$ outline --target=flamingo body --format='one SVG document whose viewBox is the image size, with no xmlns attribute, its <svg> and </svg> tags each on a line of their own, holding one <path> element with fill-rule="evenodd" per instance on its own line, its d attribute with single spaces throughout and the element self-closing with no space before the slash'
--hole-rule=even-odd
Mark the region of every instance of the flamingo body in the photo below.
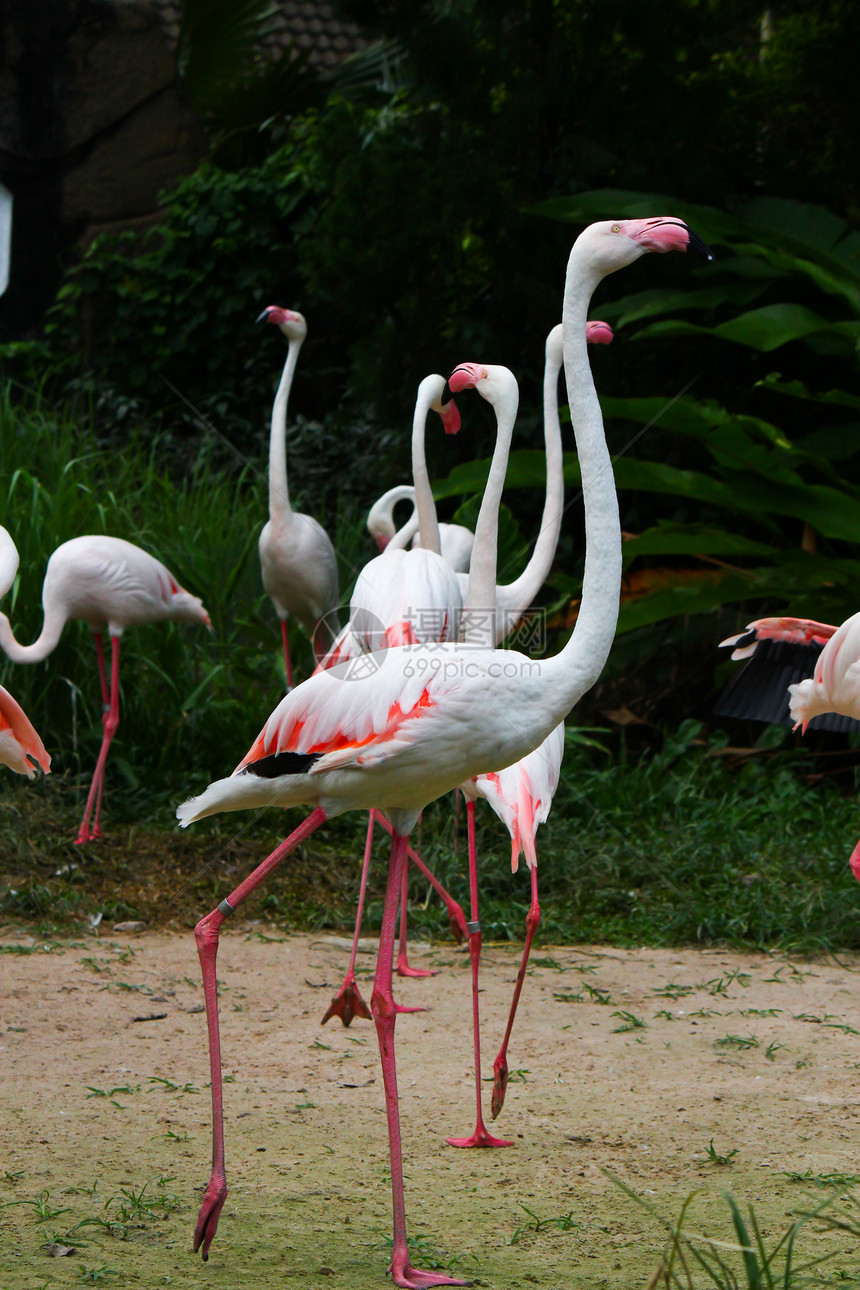
<svg viewBox="0 0 860 1290">
<path fill-rule="evenodd" d="M 813 717 L 829 712 L 835 712 L 855 719 L 860 718 L 860 612 L 844 621 L 827 641 L 816 663 L 813 676 L 790 686 L 790 712 L 792 720 L 804 730 Z"/>
<path fill-rule="evenodd" d="M 520 853 L 524 854 L 528 868 L 534 868 L 537 864 L 535 839 L 538 827 L 548 818 L 555 792 L 558 786 L 564 750 L 564 722 L 556 726 L 539 746 L 516 763 L 501 770 L 478 776 L 461 787 L 467 795 L 483 798 L 508 829 L 512 843 L 511 864 L 512 872 L 517 872 Z"/>
<path fill-rule="evenodd" d="M 17 642 L 6 614 L 0 613 L 0 645 L 13 662 L 32 663 L 44 660 L 57 646 L 67 620 L 80 619 L 92 628 L 96 643 L 103 703 L 103 739 L 76 842 L 80 844 L 101 837 L 100 816 L 105 766 L 108 750 L 119 723 L 119 652 L 121 635 L 127 627 L 168 620 L 199 622 L 211 628 L 211 623 L 200 599 L 185 590 L 160 561 L 132 543 L 106 535 L 86 535 L 62 543 L 50 556 L 42 588 L 43 626 L 38 639 L 28 646 Z M 0 595 L 9 589 L 17 565 L 17 552 L 7 531 L 0 528 Z M 112 653 L 110 691 L 105 673 L 102 634 L 106 629 L 110 633 Z M 94 806 L 96 816 L 90 829 L 90 817 Z"/>
<path fill-rule="evenodd" d="M 292 669 L 285 622 L 290 615 L 296 617 L 311 638 L 315 651 L 324 652 L 331 647 L 339 628 L 336 612 L 339 598 L 337 561 L 333 545 L 325 530 L 313 517 L 294 510 L 290 503 L 287 478 L 286 426 L 288 400 L 300 349 L 307 333 L 306 321 L 300 313 L 271 305 L 256 319 L 277 325 L 288 341 L 288 351 L 275 399 L 271 419 L 269 459 L 269 519 L 262 529 L 259 542 L 262 582 L 281 622 L 284 653 L 288 685 L 292 686 Z"/>
</svg>

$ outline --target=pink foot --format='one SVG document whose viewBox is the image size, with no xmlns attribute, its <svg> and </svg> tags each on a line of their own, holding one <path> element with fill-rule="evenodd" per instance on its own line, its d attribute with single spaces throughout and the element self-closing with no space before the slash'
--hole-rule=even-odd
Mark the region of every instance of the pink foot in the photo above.
<svg viewBox="0 0 860 1290">
<path fill-rule="evenodd" d="M 509 1075 L 506 1059 L 497 1057 L 494 1067 L 494 1082 L 491 1103 L 491 1114 L 493 1119 L 497 1118 L 504 1104 Z"/>
<path fill-rule="evenodd" d="M 411 1290 L 425 1290 L 429 1287 L 440 1286 L 470 1286 L 471 1282 L 451 1278 L 444 1275 L 413 1268 L 407 1256 L 393 1258 L 387 1270 L 393 1281 L 394 1285 Z"/>
<path fill-rule="evenodd" d="M 409 978 L 424 978 L 431 977 L 438 974 L 441 969 L 423 969 L 411 967 L 404 956 L 402 959 L 398 957 L 396 972 L 399 976 Z"/>
<path fill-rule="evenodd" d="M 204 1262 L 208 1261 L 210 1245 L 216 1234 L 220 1213 L 227 1196 L 226 1180 L 214 1177 L 210 1179 L 199 1214 L 195 1230 L 193 1247 L 195 1254 L 199 1249 Z"/>
<path fill-rule="evenodd" d="M 472 1135 L 466 1138 L 446 1138 L 446 1142 L 450 1145 L 457 1148 L 474 1148 L 479 1147 L 494 1148 L 509 1147 L 514 1145 L 513 1141 L 496 1138 L 489 1134 L 483 1124 L 479 1123 Z"/>
<path fill-rule="evenodd" d="M 395 1003 L 394 1006 L 394 1010 L 396 1014 L 406 1014 L 422 1012 L 428 1010 L 422 1006 L 408 1006 Z"/>
<path fill-rule="evenodd" d="M 344 1027 L 349 1027 L 353 1019 L 357 1016 L 365 1019 L 372 1020 L 372 1013 L 360 993 L 355 980 L 346 979 L 340 990 L 333 998 L 321 1022 L 322 1026 L 336 1014 L 340 1018 Z"/>
</svg>

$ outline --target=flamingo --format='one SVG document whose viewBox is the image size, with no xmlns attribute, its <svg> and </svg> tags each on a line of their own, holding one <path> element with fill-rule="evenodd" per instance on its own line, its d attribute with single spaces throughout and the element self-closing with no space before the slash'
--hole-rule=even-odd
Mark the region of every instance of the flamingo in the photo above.
<svg viewBox="0 0 860 1290">
<path fill-rule="evenodd" d="M 789 686 L 811 676 L 823 647 L 839 628 L 813 620 L 781 616 L 760 619 L 749 623 L 744 631 L 721 642 L 719 648 L 732 647 L 732 661 L 746 660 L 745 666 L 729 679 L 714 710 L 720 715 L 780 724 L 789 720 Z M 812 718 L 816 730 L 846 733 L 858 729 L 856 721 L 847 715 L 827 711 Z"/>
<path fill-rule="evenodd" d="M 271 305 L 263 310 L 256 321 L 276 324 L 288 340 L 288 352 L 272 410 L 269 457 L 269 519 L 260 533 L 259 546 L 263 586 L 273 603 L 281 625 L 287 686 L 292 689 L 293 673 L 288 641 L 287 618 L 291 614 L 297 618 L 311 639 L 317 657 L 329 649 L 338 631 L 337 608 L 339 599 L 337 559 L 330 538 L 315 518 L 292 509 L 288 494 L 286 448 L 286 418 L 289 395 L 301 346 L 307 334 L 306 320 L 300 313 Z"/>
<path fill-rule="evenodd" d="M 413 547 L 422 547 L 418 509 L 415 503 L 415 489 L 413 485 L 399 485 L 390 489 L 379 498 L 370 509 L 367 519 L 367 528 L 382 553 L 393 541 L 401 549 L 411 543 Z M 467 572 L 474 540 L 474 533 L 468 527 L 457 524 L 439 523 L 440 554 L 455 572 Z M 400 529 L 396 531 L 393 519 L 394 507 L 401 501 L 413 501 L 413 511 L 410 517 Z"/>
<path fill-rule="evenodd" d="M 600 675 L 614 636 L 620 591 L 621 537 L 613 474 L 587 355 L 585 329 L 589 299 L 602 278 L 649 252 L 692 249 L 711 257 L 703 242 L 679 219 L 659 218 L 599 222 L 581 232 L 570 254 L 564 292 L 564 362 L 584 486 L 587 553 L 579 616 L 570 639 L 556 656 L 536 661 L 516 652 L 451 643 L 395 648 L 372 655 L 375 667 L 351 678 L 351 661 L 317 673 L 283 698 L 234 772 L 176 809 L 182 825 L 222 811 L 306 803 L 313 808 L 300 826 L 196 926 L 195 933 L 202 970 L 209 1037 L 213 1117 L 213 1164 L 195 1232 L 194 1245 L 206 1259 L 226 1196 L 220 1042 L 215 971 L 220 926 L 281 862 L 328 818 L 350 809 L 385 808 L 394 830 L 371 1006 L 380 1050 L 388 1125 L 393 1209 L 392 1257 L 388 1270 L 396 1286 L 417 1290 L 465 1282 L 412 1266 L 407 1246 L 395 1049 L 396 1012 L 391 989 L 396 914 L 409 835 L 423 807 L 465 780 L 519 760 L 539 745 Z"/>
<path fill-rule="evenodd" d="M 16 772 L 33 779 L 38 768 L 45 774 L 50 773 L 51 758 L 45 749 L 41 739 L 18 703 L 4 687 L 0 686 L 0 762 Z"/>
<path fill-rule="evenodd" d="M 461 607 L 460 587 L 451 566 L 433 549 L 414 548 L 408 551 L 391 543 L 361 570 L 351 597 L 349 620 L 326 658 L 319 665 L 321 670 L 349 658 L 398 645 L 436 642 L 457 639 Z M 412 447 L 415 509 L 431 542 L 438 546 L 439 534 L 424 450 L 426 419 L 432 409 L 440 416 L 446 434 L 458 433 L 461 422 L 453 399 L 442 402 L 446 381 L 440 374 L 430 374 L 419 384 L 413 416 Z M 354 968 L 369 870 L 375 819 L 386 825 L 384 817 L 371 809 L 368 823 L 352 949 L 345 978 L 321 1020 L 323 1025 L 336 1014 L 347 1027 L 356 1015 L 369 1020 L 373 1017 L 358 988 Z M 462 911 L 410 846 L 408 856 L 444 899 L 455 936 L 465 935 L 465 918 Z M 406 948 L 407 873 L 404 869 L 397 967 L 398 975 L 417 977 L 436 973 L 409 966 Z"/>
<path fill-rule="evenodd" d="M 28 646 L 17 642 L 7 615 L 0 613 L 0 646 L 14 662 L 32 663 L 44 660 L 56 648 L 67 620 L 80 618 L 92 627 L 96 646 L 103 703 L 103 739 L 75 844 L 79 845 L 102 838 L 100 819 L 106 758 L 119 723 L 119 670 L 120 638 L 127 627 L 167 620 L 203 623 L 211 629 L 211 622 L 199 598 L 184 590 L 166 567 L 140 547 L 118 538 L 101 535 L 80 536 L 58 546 L 48 560 L 42 591 L 43 625 L 38 639 Z M 10 588 L 18 565 L 18 553 L 8 531 L 0 528 L 0 595 Z M 110 691 L 106 679 L 103 639 L 105 628 L 109 632 L 112 650 Z M 93 806 L 96 812 L 90 828 Z"/>
<path fill-rule="evenodd" d="M 492 612 L 496 645 L 504 640 L 538 594 L 548 576 L 557 547 L 564 506 L 563 454 L 558 408 L 558 379 L 562 364 L 562 327 L 557 324 L 546 337 L 543 393 L 544 431 L 547 476 L 544 506 L 538 536 L 531 556 L 523 572 L 510 584 L 481 587 L 478 601 L 471 604 L 479 613 Z M 487 553 L 497 545 L 498 512 L 504 481 L 504 467 L 497 472 L 494 489 L 499 495 L 494 511 L 488 508 L 486 518 L 488 536 L 482 559 L 487 559 Z M 610 344 L 613 338 L 613 330 L 603 321 L 592 321 L 585 326 L 586 341 L 590 344 Z M 467 597 L 468 579 L 459 575 L 467 622 L 471 621 Z M 489 387 L 483 386 L 480 390 L 486 398 Z M 507 466 L 506 452 L 501 465 Z"/>
</svg>

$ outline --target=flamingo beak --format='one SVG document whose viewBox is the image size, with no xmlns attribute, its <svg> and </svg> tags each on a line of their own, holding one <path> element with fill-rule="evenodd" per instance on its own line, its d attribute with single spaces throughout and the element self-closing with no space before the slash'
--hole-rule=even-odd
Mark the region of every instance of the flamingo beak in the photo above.
<svg viewBox="0 0 860 1290">
<path fill-rule="evenodd" d="M 255 320 L 255 326 L 263 322 L 268 320 L 268 316 L 272 307 L 266 307 Z"/>
</svg>

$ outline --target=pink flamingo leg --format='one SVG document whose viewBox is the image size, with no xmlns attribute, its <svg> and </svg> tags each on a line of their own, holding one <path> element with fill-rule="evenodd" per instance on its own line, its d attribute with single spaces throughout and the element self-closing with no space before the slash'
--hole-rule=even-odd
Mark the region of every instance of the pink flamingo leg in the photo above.
<svg viewBox="0 0 860 1290">
<path fill-rule="evenodd" d="M 497 1117 L 503 1107 L 508 1080 L 507 1048 L 525 977 L 527 965 L 534 936 L 539 925 L 541 916 L 538 897 L 537 870 L 534 866 L 531 870 L 531 905 L 526 920 L 527 933 L 503 1041 L 494 1063 L 494 1084 L 491 1102 L 491 1113 L 493 1120 Z"/>
<path fill-rule="evenodd" d="M 84 811 L 75 844 L 79 845 L 102 838 L 100 815 L 106 761 L 110 745 L 119 724 L 119 699 L 118 686 L 120 637 L 111 635 L 112 652 L 110 695 L 108 699 L 102 640 L 100 633 L 95 633 L 95 637 L 103 701 L 103 739 L 90 787 Z M 95 804 L 95 816 L 93 826 L 90 830 L 90 818 Z"/>
<path fill-rule="evenodd" d="M 286 619 L 281 619 L 281 626 L 284 656 L 287 684 L 287 692 L 293 688 L 293 674 L 289 647 L 288 634 L 288 627 Z"/>
<path fill-rule="evenodd" d="M 339 1016 L 344 1026 L 348 1028 L 355 1015 L 372 1021 L 372 1014 L 358 988 L 354 971 L 368 877 L 374 828 L 375 809 L 371 809 L 369 815 L 354 934 L 348 969 L 341 988 L 333 998 L 321 1022 L 322 1026 L 334 1015 Z"/>
<path fill-rule="evenodd" d="M 468 1283 L 438 1274 L 414 1268 L 411 1264 L 407 1247 L 400 1125 L 395 1056 L 395 1028 L 397 1009 L 392 992 L 392 974 L 396 916 L 403 871 L 406 867 L 408 839 L 394 832 L 371 1006 L 376 1027 L 382 1067 L 388 1125 L 393 1205 L 393 1252 L 388 1271 L 396 1286 L 416 1290 L 439 1285 L 464 1285 Z"/>
<path fill-rule="evenodd" d="M 400 977 L 425 978 L 438 974 L 439 969 L 422 969 L 411 967 L 408 962 L 407 953 L 407 912 L 408 890 L 408 864 L 404 864 L 403 868 L 400 903 L 400 922 L 396 971 Z"/>
<path fill-rule="evenodd" d="M 217 1229 L 220 1213 L 227 1195 L 225 1165 L 221 1057 L 216 975 L 216 960 L 221 926 L 227 916 L 306 838 L 327 818 L 322 808 L 316 808 L 292 834 L 278 847 L 214 910 L 196 925 L 195 934 L 202 974 L 208 1033 L 211 1079 L 213 1126 L 212 1168 L 210 1178 L 199 1213 L 194 1236 L 194 1252 L 200 1250 L 204 1261 L 208 1261 L 208 1252 Z"/>
<path fill-rule="evenodd" d="M 468 925 L 472 978 L 474 1057 L 477 1113 L 476 1128 L 471 1136 L 464 1138 L 446 1138 L 447 1144 L 460 1148 L 483 1147 L 503 1147 L 512 1146 L 514 1142 L 497 1138 L 489 1134 L 483 1122 L 481 1102 L 481 1067 L 478 975 L 482 940 L 478 912 L 477 869 L 475 838 L 475 800 L 467 800 L 467 822 L 469 854 L 471 921 Z"/>
<path fill-rule="evenodd" d="M 454 900 L 410 845 L 407 853 L 410 862 L 418 869 L 431 885 L 445 904 L 453 936 L 459 945 L 468 935 L 465 914 L 458 902 Z M 392 826 L 388 820 L 381 812 L 376 811 L 376 819 L 389 834 L 393 836 Z"/>
</svg>

